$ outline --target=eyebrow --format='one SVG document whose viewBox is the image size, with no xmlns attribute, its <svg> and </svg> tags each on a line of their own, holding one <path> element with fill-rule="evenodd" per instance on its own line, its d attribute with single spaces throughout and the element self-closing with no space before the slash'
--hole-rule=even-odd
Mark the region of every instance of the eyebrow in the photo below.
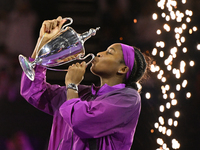
<svg viewBox="0 0 200 150">
<path fill-rule="evenodd" d="M 111 49 L 115 51 L 117 51 L 115 49 L 111 47 L 110 49 Z"/>
</svg>

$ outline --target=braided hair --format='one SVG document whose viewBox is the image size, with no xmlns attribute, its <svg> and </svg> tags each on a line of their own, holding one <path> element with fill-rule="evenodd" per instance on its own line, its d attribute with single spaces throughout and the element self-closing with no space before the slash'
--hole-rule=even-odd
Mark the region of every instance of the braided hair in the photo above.
<svg viewBox="0 0 200 150">
<path fill-rule="evenodd" d="M 126 87 L 130 87 L 136 89 L 138 91 L 142 90 L 140 89 L 139 89 L 137 84 L 139 83 L 144 76 L 144 74 L 146 74 L 147 65 L 148 65 L 146 60 L 145 57 L 146 57 L 144 53 L 143 55 L 142 53 L 138 48 L 134 47 L 135 53 L 134 65 L 130 75 L 128 79 L 125 81 Z"/>
</svg>

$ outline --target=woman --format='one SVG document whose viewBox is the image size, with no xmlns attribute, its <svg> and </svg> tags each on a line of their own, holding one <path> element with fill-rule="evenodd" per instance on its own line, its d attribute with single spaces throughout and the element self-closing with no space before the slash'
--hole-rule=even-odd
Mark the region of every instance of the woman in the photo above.
<svg viewBox="0 0 200 150">
<path fill-rule="evenodd" d="M 27 101 L 37 108 L 49 114 L 53 115 L 53 121 L 48 150 L 87 150 L 91 149 L 106 150 L 130 150 L 138 119 L 140 113 L 141 103 L 140 95 L 137 91 L 137 87 L 136 83 L 141 79 L 146 69 L 146 64 L 145 59 L 141 52 L 137 49 L 127 45 L 117 43 L 112 45 L 105 51 L 98 53 L 92 63 L 91 70 L 92 73 L 100 77 L 101 83 L 100 87 L 80 85 L 80 83 L 83 79 L 86 67 L 87 67 L 85 62 L 73 64 L 69 68 L 65 78 L 65 82 L 66 86 L 61 87 L 58 85 L 49 85 L 45 80 L 46 69 L 40 66 L 36 66 L 35 71 L 35 79 L 32 83 L 23 72 L 21 83 L 21 94 Z M 59 31 L 65 21 L 65 20 L 60 17 L 56 19 L 48 21 L 44 21 L 40 31 L 40 37 L 38 41 L 40 41 L 44 34 L 46 33 L 41 43 L 40 47 L 44 45 L 49 39 Z M 35 59 L 37 48 L 33 53 L 31 60 Z"/>
</svg>

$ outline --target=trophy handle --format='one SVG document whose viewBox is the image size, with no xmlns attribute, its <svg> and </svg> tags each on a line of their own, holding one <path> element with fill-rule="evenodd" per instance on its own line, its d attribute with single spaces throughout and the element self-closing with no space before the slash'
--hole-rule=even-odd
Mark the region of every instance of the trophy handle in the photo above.
<svg viewBox="0 0 200 150">
<path fill-rule="evenodd" d="M 95 57 L 95 55 L 91 53 L 90 53 L 84 57 L 81 56 L 81 54 L 77 56 L 74 60 L 83 60 L 90 56 L 93 58 L 88 62 L 87 61 L 86 65 L 90 64 Z M 47 67 L 46 68 L 53 71 L 68 71 L 68 69 L 58 69 Z"/>
<path fill-rule="evenodd" d="M 73 19 L 69 17 L 65 17 L 67 18 L 63 18 L 70 21 L 69 23 L 64 25 L 61 29 L 61 32 L 65 30 L 66 30 L 67 26 L 71 25 L 73 23 Z"/>
<path fill-rule="evenodd" d="M 24 56 L 20 54 L 18 58 L 19 58 L 19 61 L 22 68 L 27 77 L 32 81 L 34 81 L 35 75 L 34 66 L 35 68 L 35 62 L 31 62 Z"/>
<path fill-rule="evenodd" d="M 80 57 L 78 56 L 77 60 L 83 60 L 90 56 L 93 58 L 87 63 L 86 62 L 86 66 L 92 62 L 92 61 L 95 57 L 95 55 L 91 53 L 89 53 L 89 54 L 82 58 L 81 59 L 81 55 Z"/>
</svg>

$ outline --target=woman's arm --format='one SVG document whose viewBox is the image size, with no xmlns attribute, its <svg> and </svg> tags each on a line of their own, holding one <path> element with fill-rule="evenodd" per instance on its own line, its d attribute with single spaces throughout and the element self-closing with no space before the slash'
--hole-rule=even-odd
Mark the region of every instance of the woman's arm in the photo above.
<svg viewBox="0 0 200 150">
<path fill-rule="evenodd" d="M 68 71 L 65 77 L 65 83 L 66 87 L 69 87 L 67 86 L 71 83 L 76 85 L 77 86 L 79 85 L 82 80 L 83 80 L 86 68 L 87 67 L 85 62 L 80 63 L 82 64 L 77 63 L 72 65 L 73 66 L 69 66 Z M 75 98 L 79 98 L 78 91 L 71 89 L 69 89 L 67 88 L 67 100 L 69 100 Z"/>
<path fill-rule="evenodd" d="M 40 31 L 39 37 L 37 41 L 37 43 L 33 52 L 31 58 L 35 59 L 36 56 L 39 50 L 51 39 L 60 32 L 60 30 L 62 26 L 66 21 L 66 19 L 62 19 L 62 18 L 60 15 L 57 19 L 51 20 L 45 20 L 42 25 Z"/>
<path fill-rule="evenodd" d="M 35 71 L 35 80 L 33 81 L 29 80 L 25 74 L 23 72 L 21 80 L 21 85 L 20 92 L 23 97 L 31 104 L 35 107 L 49 114 L 53 115 L 54 113 L 66 99 L 66 91 L 65 87 L 61 87 L 58 85 L 50 85 L 50 84 L 46 82 L 46 69 L 40 66 L 36 66 Z"/>
<path fill-rule="evenodd" d="M 40 66 L 36 66 L 35 69 L 35 79 L 33 82 L 28 79 L 24 73 L 23 74 L 21 80 L 21 95 L 30 103 L 39 109 L 45 112 L 53 115 L 54 111 L 61 105 L 63 99 L 64 102 L 66 99 L 66 91 L 65 87 L 63 88 L 57 85 L 51 85 L 47 83 L 46 82 L 46 69 Z M 63 24 L 65 23 L 66 19 L 61 19 L 63 18 L 59 16 L 57 19 L 44 21 L 40 30 L 40 34 L 34 51 L 30 59 L 30 62 L 34 60 L 38 52 L 41 48 L 44 45 L 56 35 L 58 34 Z"/>
</svg>

